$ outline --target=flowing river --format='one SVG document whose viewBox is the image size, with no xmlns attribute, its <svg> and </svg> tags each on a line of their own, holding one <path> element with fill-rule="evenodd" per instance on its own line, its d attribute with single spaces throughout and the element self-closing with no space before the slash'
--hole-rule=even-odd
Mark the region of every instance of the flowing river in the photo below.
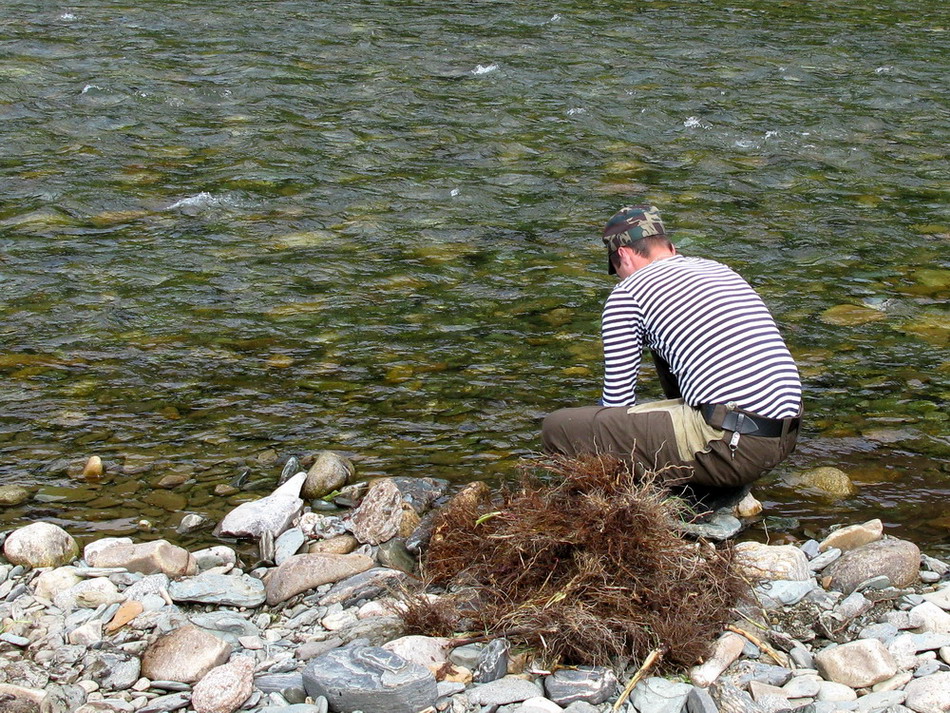
<svg viewBox="0 0 950 713">
<path fill-rule="evenodd" d="M 6 0 L 0 8 L 0 483 L 30 487 L 31 499 L 0 511 L 0 530 L 47 518 L 86 538 L 109 534 L 172 538 L 183 511 L 218 517 L 237 503 L 270 492 L 286 457 L 332 447 L 353 457 L 360 476 L 407 475 L 496 482 L 514 473 L 519 459 L 537 449 L 540 419 L 551 409 L 594 402 L 600 387 L 599 309 L 611 287 L 598 231 L 620 205 L 648 200 L 658 204 L 681 252 L 721 260 L 744 274 L 766 299 L 798 360 L 807 390 L 807 422 L 796 454 L 755 490 L 770 517 L 752 536 L 800 535 L 873 517 L 931 551 L 950 552 L 950 354 L 950 214 L 947 201 L 950 73 L 947 5 L 939 0 L 884 0 L 870 7 L 843 1 L 459 2 L 108 0 L 68 3 Z M 858 485 L 858 494 L 834 501 L 785 482 L 795 470 L 825 465 L 843 468 Z M 90 454 L 106 461 L 106 476 L 92 483 L 76 476 Z M 216 496 L 216 485 L 241 484 L 236 495 Z M 154 486 L 170 474 L 182 483 L 169 491 Z M 648 370 L 643 395 L 660 395 Z"/>
</svg>

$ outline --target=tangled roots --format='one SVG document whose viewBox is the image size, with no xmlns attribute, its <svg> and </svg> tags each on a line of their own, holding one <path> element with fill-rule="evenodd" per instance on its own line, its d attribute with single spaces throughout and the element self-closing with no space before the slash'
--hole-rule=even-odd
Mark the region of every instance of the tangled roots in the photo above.
<svg viewBox="0 0 950 713">
<path fill-rule="evenodd" d="M 487 488 L 458 497 L 443 510 L 422 564 L 425 579 L 453 592 L 433 606 L 421 598 L 408 598 L 407 625 L 419 634 L 444 635 L 461 628 L 487 631 L 535 649 L 545 661 L 580 664 L 623 665 L 642 660 L 651 649 L 665 649 L 664 665 L 668 670 L 689 666 L 702 657 L 729 618 L 730 610 L 744 584 L 733 572 L 731 548 L 719 550 L 682 539 L 675 529 L 685 507 L 656 485 L 653 478 L 637 480 L 623 463 L 605 455 L 573 458 L 554 457 L 525 463 L 519 482 L 491 499 Z"/>
</svg>

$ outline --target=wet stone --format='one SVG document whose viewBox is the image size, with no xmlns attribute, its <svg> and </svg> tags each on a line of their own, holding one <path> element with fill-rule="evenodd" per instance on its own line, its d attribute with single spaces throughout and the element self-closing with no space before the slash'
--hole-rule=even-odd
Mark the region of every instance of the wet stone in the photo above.
<svg viewBox="0 0 950 713">
<path fill-rule="evenodd" d="M 323 497 L 341 488 L 353 479 L 355 470 L 351 461 L 338 453 L 331 451 L 321 451 L 305 476 L 301 493 L 302 497 L 309 500 Z"/>
<path fill-rule="evenodd" d="M 404 541 L 400 538 L 394 538 L 380 545 L 377 554 L 377 558 L 380 564 L 384 566 L 411 574 L 416 570 L 416 560 L 414 556 L 408 549 Z"/>
<path fill-rule="evenodd" d="M 703 522 L 689 523 L 681 523 L 677 526 L 684 534 L 698 538 L 703 538 L 718 542 L 723 541 L 737 534 L 742 528 L 742 522 L 729 512 L 720 510 L 715 512 L 709 519 Z"/>
<path fill-rule="evenodd" d="M 4 485 L 0 487 L 0 507 L 12 507 L 23 503 L 30 499 L 31 493 L 28 489 L 17 485 Z"/>
</svg>

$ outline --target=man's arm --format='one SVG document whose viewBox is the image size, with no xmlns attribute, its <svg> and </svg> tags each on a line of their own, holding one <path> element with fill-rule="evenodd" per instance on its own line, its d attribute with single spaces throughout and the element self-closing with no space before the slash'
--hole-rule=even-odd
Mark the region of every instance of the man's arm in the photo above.
<svg viewBox="0 0 950 713">
<path fill-rule="evenodd" d="M 643 346 L 643 317 L 639 305 L 627 292 L 615 289 L 606 302 L 602 317 L 602 335 L 605 368 L 602 402 L 603 406 L 628 406 L 636 403 L 636 386 L 641 362 Z"/>
</svg>

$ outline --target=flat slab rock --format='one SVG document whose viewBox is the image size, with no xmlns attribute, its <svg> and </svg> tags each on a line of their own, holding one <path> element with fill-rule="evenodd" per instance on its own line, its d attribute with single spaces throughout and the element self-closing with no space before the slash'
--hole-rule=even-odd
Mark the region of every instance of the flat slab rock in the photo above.
<svg viewBox="0 0 950 713">
<path fill-rule="evenodd" d="M 193 577 L 177 581 L 171 582 L 168 588 L 169 596 L 176 601 L 194 602 L 228 606 L 257 607 L 265 602 L 265 590 L 264 583 L 246 574 L 239 576 L 224 575 L 209 572 Z"/>
<path fill-rule="evenodd" d="M 292 556 L 278 566 L 269 576 L 266 587 L 267 602 L 271 607 L 300 593 L 328 583 L 334 583 L 370 569 L 373 565 L 373 560 L 369 557 L 359 554 L 302 554 Z"/>
<path fill-rule="evenodd" d="M 468 690 L 468 696 L 470 703 L 487 706 L 498 705 L 505 705 L 524 701 L 534 697 L 544 696 L 540 686 L 530 681 L 511 676 L 507 676 L 500 679 L 484 684 L 476 686 Z"/>
<path fill-rule="evenodd" d="M 438 695 L 435 677 L 429 670 L 417 664 L 406 661 L 399 656 L 380 647 L 366 646 L 350 646 L 331 651 L 313 660 L 303 671 L 304 688 L 313 699 L 323 695 L 329 701 L 330 709 L 344 711 L 361 710 L 365 713 L 413 713 L 434 705 Z"/>
</svg>

